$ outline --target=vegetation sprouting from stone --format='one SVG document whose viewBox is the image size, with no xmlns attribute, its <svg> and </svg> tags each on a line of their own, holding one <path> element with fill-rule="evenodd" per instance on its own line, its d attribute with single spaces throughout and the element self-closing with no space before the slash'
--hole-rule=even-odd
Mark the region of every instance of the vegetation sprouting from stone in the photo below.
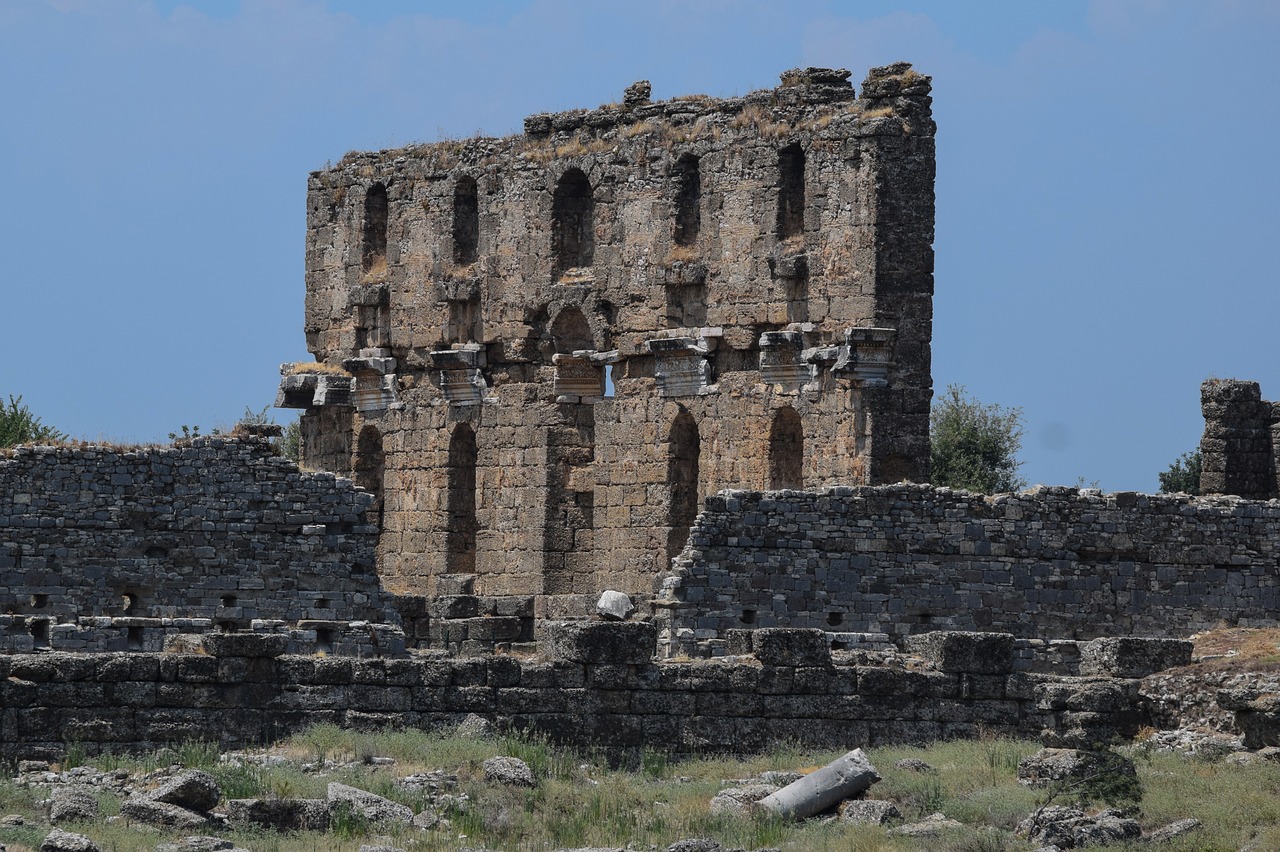
<svg viewBox="0 0 1280 852">
<path fill-rule="evenodd" d="M 1009 408 L 994 404 L 985 404 L 967 394 L 964 385 L 949 385 L 944 393 L 935 399 L 930 416 L 932 483 L 937 485 L 987 493 L 1015 491 L 1025 487 L 1026 481 L 1017 474 L 1022 463 L 1018 458 L 1024 433 L 1023 414 L 1020 407 Z"/>
<path fill-rule="evenodd" d="M 1171 465 L 1167 470 L 1158 474 L 1159 486 L 1159 493 L 1184 493 L 1195 496 L 1200 495 L 1201 454 L 1198 449 L 1181 454 Z"/>
<path fill-rule="evenodd" d="M 65 440 L 67 436 L 60 431 L 41 422 L 40 418 L 31 412 L 28 406 L 22 403 L 22 396 L 8 395 L 8 404 L 0 403 L 0 448 L 12 447 L 20 444 L 47 443 L 55 443 Z"/>
</svg>

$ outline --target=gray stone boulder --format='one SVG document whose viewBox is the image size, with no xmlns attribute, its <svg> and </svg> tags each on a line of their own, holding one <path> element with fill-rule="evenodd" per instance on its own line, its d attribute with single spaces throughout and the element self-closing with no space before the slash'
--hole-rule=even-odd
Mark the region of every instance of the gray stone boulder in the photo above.
<svg viewBox="0 0 1280 852">
<path fill-rule="evenodd" d="M 778 785 L 763 783 L 752 783 L 723 789 L 711 799 L 709 807 L 711 814 L 728 814 L 738 816 L 745 816 L 749 814 L 756 803 L 781 789 Z"/>
<path fill-rule="evenodd" d="M 191 810 L 205 812 L 212 810 L 220 802 L 220 791 L 215 778 L 208 773 L 200 770 L 186 770 L 170 778 L 147 796 L 154 801 L 172 804 Z"/>
<path fill-rule="evenodd" d="M 1172 823 L 1143 836 L 1144 841 L 1151 843 L 1160 843 L 1175 839 L 1203 827 L 1201 821 L 1195 818 L 1187 818 Z"/>
<path fill-rule="evenodd" d="M 60 785 L 52 788 L 49 815 L 50 822 L 57 825 L 69 822 L 92 822 L 98 818 L 100 811 L 97 795 L 93 789 L 78 785 Z"/>
<path fill-rule="evenodd" d="M 506 756 L 497 756 L 485 760 L 482 765 L 485 779 L 511 786 L 536 787 L 537 781 L 530 767 L 523 761 L 517 758 Z"/>
<path fill-rule="evenodd" d="M 99 847 L 89 838 L 83 835 L 70 832 L 55 827 L 43 840 L 40 847 L 40 852 L 100 852 Z"/>
<path fill-rule="evenodd" d="M 470 713 L 465 716 L 456 729 L 456 736 L 466 739 L 481 739 L 492 734 L 494 725 L 487 719 L 474 713 Z"/>
<path fill-rule="evenodd" d="M 1059 806 L 1049 806 L 1034 812 L 1018 825 L 1017 833 L 1030 841 L 1065 849 L 1101 846 L 1141 837 L 1141 829 L 1138 823 L 1114 811 L 1106 810 L 1090 816 L 1075 808 Z"/>
<path fill-rule="evenodd" d="M 894 766 L 898 769 L 919 773 L 936 773 L 937 771 L 935 767 L 923 760 L 918 758 L 904 758 L 895 762 Z"/>
<path fill-rule="evenodd" d="M 1128 637 L 1108 637 L 1090 641 L 1081 646 L 1080 674 L 1086 676 L 1098 675 L 1123 678 L 1140 678 L 1175 667 L 1189 665 L 1192 661 L 1193 643 L 1183 640 Z"/>
<path fill-rule="evenodd" d="M 596 604 L 596 612 L 607 620 L 622 621 L 626 620 L 636 609 L 630 597 L 624 593 L 612 590 L 606 590 L 601 595 Z"/>
<path fill-rule="evenodd" d="M 839 818 L 841 822 L 856 824 L 885 825 L 892 821 L 902 819 L 902 814 L 893 803 L 888 801 L 864 799 L 862 800 L 850 800 L 842 803 L 839 809 Z"/>
<path fill-rule="evenodd" d="M 949 831 L 963 828 L 963 824 L 939 812 L 933 814 L 918 822 L 906 824 L 890 830 L 893 835 L 916 838 L 928 838 L 937 837 Z"/>
<path fill-rule="evenodd" d="M 155 801 L 148 796 L 136 795 L 127 799 L 121 806 L 121 815 L 127 819 L 157 827 L 185 830 L 205 828 L 210 821 L 208 816 L 171 803 Z"/>
<path fill-rule="evenodd" d="M 227 816 L 235 823 L 257 826 L 277 831 L 326 831 L 330 824 L 329 804 L 326 800 L 312 799 L 237 799 L 226 801 Z"/>
<path fill-rule="evenodd" d="M 1233 713 L 1236 726 L 1243 734 L 1243 744 L 1246 749 L 1254 750 L 1266 747 L 1280 746 L 1280 691 L 1272 691 L 1259 682 L 1220 690 L 1217 694 L 1217 704 L 1223 709 Z"/>
<path fill-rule="evenodd" d="M 248 851 L 236 846 L 232 841 L 212 836 L 192 835 L 177 840 L 159 844 L 155 847 L 155 852 L 246 852 Z"/>
<path fill-rule="evenodd" d="M 709 838 L 693 838 L 677 841 L 668 846 L 666 852 L 719 852 L 722 848 L 719 842 Z"/>
<path fill-rule="evenodd" d="M 411 808 L 366 791 L 336 782 L 330 782 L 327 787 L 327 798 L 331 814 L 340 807 L 348 807 L 371 822 L 395 822 L 407 824 L 411 823 L 414 814 Z"/>
<path fill-rule="evenodd" d="M 1113 752 L 1076 749 L 1045 748 L 1019 761 L 1017 772 L 1018 782 L 1028 787 L 1038 788 L 1061 782 L 1070 782 L 1110 773 L 1136 778 L 1136 768 L 1131 760 Z"/>
</svg>

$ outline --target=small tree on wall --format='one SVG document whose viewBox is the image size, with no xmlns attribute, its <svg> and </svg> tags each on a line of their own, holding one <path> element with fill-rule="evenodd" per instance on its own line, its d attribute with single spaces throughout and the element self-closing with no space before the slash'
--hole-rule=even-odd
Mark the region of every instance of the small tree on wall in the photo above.
<svg viewBox="0 0 1280 852">
<path fill-rule="evenodd" d="M 1184 493 L 1195 496 L 1200 494 L 1201 452 L 1197 449 L 1182 454 L 1171 464 L 1167 470 L 1158 474 L 1159 486 L 1159 493 Z"/>
<path fill-rule="evenodd" d="M 0 403 L 0 449 L 22 444 L 53 443 L 65 440 L 67 436 L 57 429 L 44 425 L 36 415 L 32 414 L 27 406 L 22 403 L 22 397 L 9 395 L 7 405 Z"/>
<path fill-rule="evenodd" d="M 932 482 L 936 485 L 989 493 L 1018 490 L 1026 485 L 1026 481 L 1017 474 L 1022 463 L 1018 458 L 1024 431 L 1022 410 L 1018 407 L 1008 408 L 993 404 L 985 404 L 967 395 L 963 385 L 949 385 L 944 393 L 935 398 L 930 415 Z"/>
</svg>

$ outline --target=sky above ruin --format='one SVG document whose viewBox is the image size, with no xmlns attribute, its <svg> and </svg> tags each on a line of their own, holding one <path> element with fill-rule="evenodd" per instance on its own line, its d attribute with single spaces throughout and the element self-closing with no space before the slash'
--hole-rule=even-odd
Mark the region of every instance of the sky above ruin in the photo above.
<svg viewBox="0 0 1280 852">
<path fill-rule="evenodd" d="M 355 150 L 519 130 L 526 114 L 614 102 L 633 80 L 651 79 L 655 100 L 693 93 L 729 96 L 776 85 L 781 70 L 812 65 L 850 68 L 856 85 L 870 66 L 906 59 L 933 78 L 938 150 L 934 379 L 936 391 L 958 382 L 983 401 L 1024 409 L 1024 476 L 1032 483 L 1098 482 L 1104 489 L 1156 490 L 1156 475 L 1201 435 L 1198 384 L 1209 376 L 1257 379 L 1266 398 L 1280 399 L 1280 288 L 1273 267 L 1280 210 L 1280 0 L 1062 0 L 1052 3 L 721 0 L 425 2 L 379 0 L 0 0 L 0 168 L 9 201 L 0 206 L 3 282 L 0 399 L 18 393 L 46 422 L 80 438 L 154 442 L 185 424 L 211 429 L 273 402 L 281 361 L 309 360 L 302 333 L 306 174 Z"/>
</svg>

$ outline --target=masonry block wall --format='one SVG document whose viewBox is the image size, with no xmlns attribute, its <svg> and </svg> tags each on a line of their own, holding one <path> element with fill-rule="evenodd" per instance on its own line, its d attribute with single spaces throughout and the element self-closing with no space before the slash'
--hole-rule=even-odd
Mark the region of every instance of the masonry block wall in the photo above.
<svg viewBox="0 0 1280 852">
<path fill-rule="evenodd" d="M 1280 504 L 1227 497 L 1206 498 L 1040 487 L 1027 493 L 986 496 L 916 484 L 877 487 L 837 487 L 808 492 L 725 492 L 709 499 L 692 532 L 688 546 L 664 581 L 667 637 L 678 649 L 723 652 L 727 630 L 751 625 L 823 628 L 829 631 L 877 631 L 895 635 L 941 629 L 1005 631 L 1026 638 L 1091 638 L 1111 634 L 1146 636 L 1182 635 L 1220 623 L 1269 627 L 1280 615 Z"/>
<path fill-rule="evenodd" d="M 133 628 L 133 645 L 146 648 L 145 635 L 164 620 L 180 619 L 190 631 L 211 627 L 247 628 L 257 619 L 303 622 L 398 621 L 385 605 L 373 567 L 377 531 L 366 518 L 373 497 L 329 473 L 304 473 L 260 439 L 198 438 L 172 447 L 147 447 L 131 450 L 106 447 L 21 447 L 0 461 L 0 613 L 6 630 L 22 636 L 0 636 L 0 648 L 13 649 L 51 644 L 50 631 L 113 626 L 123 648 Z M 54 647 L 76 647 L 54 640 Z"/>
<path fill-rule="evenodd" d="M 1232 379 L 1209 379 L 1201 385 L 1201 405 L 1206 427 L 1200 445 L 1202 467 L 1200 489 L 1202 494 L 1229 494 L 1254 499 L 1270 499 L 1280 494 L 1280 470 L 1277 466 L 1276 444 L 1280 442 L 1280 406 L 1262 399 L 1259 383 Z"/>
<path fill-rule="evenodd" d="M 995 734 L 1033 736 L 1045 728 L 1080 728 L 1130 735 L 1146 721 L 1137 691 L 1144 670 L 1098 668 L 1086 677 L 1013 672 L 1012 636 L 948 634 L 922 645 L 909 665 L 875 666 L 834 659 L 820 635 L 796 638 L 783 631 L 757 631 L 745 656 L 725 661 L 653 663 L 655 633 L 651 624 L 561 624 L 550 630 L 541 660 L 497 655 L 468 659 L 364 659 L 283 655 L 265 639 L 212 643 L 207 654 L 57 654 L 0 656 L 0 759 L 60 757 L 73 742 L 89 751 L 152 748 L 195 739 L 215 739 L 225 747 L 262 744 L 321 722 L 353 727 L 455 725 L 472 712 L 506 726 L 542 731 L 559 742 L 616 749 L 656 748 L 683 753 L 747 753 L 781 741 L 836 748 Z"/>
<path fill-rule="evenodd" d="M 309 178 L 305 334 L 316 364 L 285 366 L 279 405 L 302 408 L 304 462 L 352 477 L 375 493 L 382 530 L 377 566 L 386 588 L 400 594 L 435 595 L 440 577 L 473 574 L 478 594 L 591 594 L 607 587 L 647 593 L 681 548 L 702 498 L 726 487 L 799 487 L 928 479 L 934 142 L 929 79 L 900 64 L 871 70 L 857 95 L 845 71 L 810 69 L 787 72 L 778 88 L 727 100 L 696 96 L 652 103 L 647 83 L 630 87 L 621 105 L 529 117 L 522 136 L 453 141 L 350 156 Z"/>
</svg>

